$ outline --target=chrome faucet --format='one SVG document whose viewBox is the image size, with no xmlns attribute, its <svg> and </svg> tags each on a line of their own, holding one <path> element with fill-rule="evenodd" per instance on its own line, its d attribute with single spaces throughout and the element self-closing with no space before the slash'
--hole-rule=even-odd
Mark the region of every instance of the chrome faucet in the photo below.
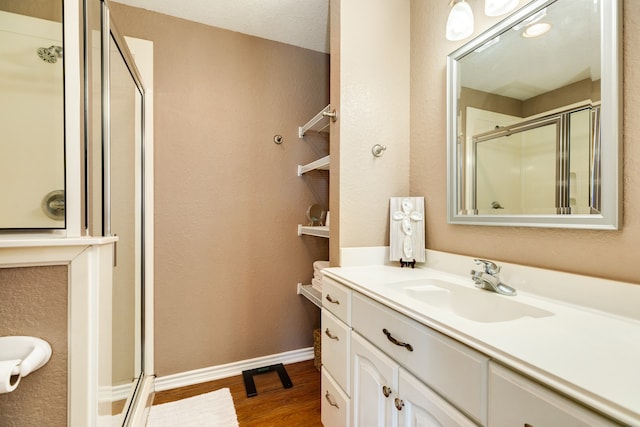
<svg viewBox="0 0 640 427">
<path fill-rule="evenodd" d="M 483 271 L 470 270 L 471 275 L 476 287 L 509 296 L 513 296 L 517 293 L 515 289 L 501 282 L 499 275 L 501 267 L 491 261 L 480 259 L 474 259 L 475 263 L 483 267 Z"/>
</svg>

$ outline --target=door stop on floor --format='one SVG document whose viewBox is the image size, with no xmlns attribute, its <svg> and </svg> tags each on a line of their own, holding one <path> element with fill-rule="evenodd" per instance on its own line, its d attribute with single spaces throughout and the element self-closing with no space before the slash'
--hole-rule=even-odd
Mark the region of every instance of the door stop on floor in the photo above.
<svg viewBox="0 0 640 427">
<path fill-rule="evenodd" d="M 283 364 L 278 364 L 242 371 L 247 397 L 253 397 L 257 395 L 257 391 L 253 377 L 255 375 L 276 371 L 284 388 L 291 388 L 293 385 L 289 377 Z"/>
</svg>

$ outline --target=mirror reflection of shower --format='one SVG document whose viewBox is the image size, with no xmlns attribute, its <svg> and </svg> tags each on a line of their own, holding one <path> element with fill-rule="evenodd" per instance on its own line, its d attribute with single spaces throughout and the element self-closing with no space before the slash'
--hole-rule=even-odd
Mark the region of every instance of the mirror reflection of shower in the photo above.
<svg viewBox="0 0 640 427">
<path fill-rule="evenodd" d="M 64 50 L 62 25 L 54 14 L 49 20 L 7 11 L 4 8 L 13 7 L 20 11 L 33 3 L 25 1 L 15 2 L 0 1 L 0 113 L 0 127 L 2 134 L 0 141 L 0 198 L 3 208 L 0 212 L 0 229 L 61 229 L 65 227 L 64 202 L 65 179 L 64 136 L 64 93 L 63 80 Z M 61 191 L 51 201 L 47 200 L 53 191 Z M 49 1 L 52 8 L 56 1 Z"/>
<path fill-rule="evenodd" d="M 37 53 L 40 58 L 44 61 L 48 63 L 56 63 L 60 57 L 62 59 L 63 51 L 62 46 L 54 45 L 47 48 L 41 47 L 37 49 Z"/>
</svg>

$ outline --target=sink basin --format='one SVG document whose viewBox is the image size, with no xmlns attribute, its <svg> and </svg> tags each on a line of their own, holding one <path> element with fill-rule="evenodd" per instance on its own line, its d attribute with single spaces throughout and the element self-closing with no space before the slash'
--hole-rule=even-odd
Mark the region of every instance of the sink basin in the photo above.
<svg viewBox="0 0 640 427">
<path fill-rule="evenodd" d="M 524 317 L 539 318 L 553 316 L 552 312 L 518 301 L 518 296 L 504 296 L 491 292 L 473 287 L 468 287 L 439 279 L 432 278 L 400 282 L 393 285 L 394 289 L 429 307 L 450 312 L 467 319 L 478 322 L 501 322 L 513 320 Z"/>
</svg>

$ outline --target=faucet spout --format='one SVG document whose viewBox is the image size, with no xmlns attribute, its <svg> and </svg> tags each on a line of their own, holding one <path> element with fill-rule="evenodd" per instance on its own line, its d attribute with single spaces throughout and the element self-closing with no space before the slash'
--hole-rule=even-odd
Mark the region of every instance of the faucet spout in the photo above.
<svg viewBox="0 0 640 427">
<path fill-rule="evenodd" d="M 518 293 L 514 288 L 502 282 L 498 274 L 500 268 L 493 263 L 482 260 L 475 260 L 476 263 L 485 266 L 484 271 L 471 270 L 471 275 L 476 287 L 498 293 L 498 294 L 510 296 L 514 296 Z"/>
</svg>

